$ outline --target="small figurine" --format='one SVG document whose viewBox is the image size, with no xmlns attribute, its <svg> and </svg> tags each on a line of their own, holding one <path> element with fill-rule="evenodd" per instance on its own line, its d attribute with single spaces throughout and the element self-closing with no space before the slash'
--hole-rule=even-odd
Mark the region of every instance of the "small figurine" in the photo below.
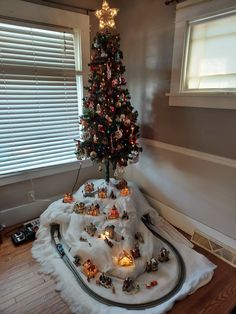
<svg viewBox="0 0 236 314">
<path fill-rule="evenodd" d="M 73 262 L 76 266 L 80 266 L 81 264 L 81 260 L 80 256 L 76 255 L 74 257 L 74 261 Z"/>
<path fill-rule="evenodd" d="M 72 193 L 66 193 L 63 198 L 63 203 L 73 203 L 74 201 L 74 199 Z"/>
<path fill-rule="evenodd" d="M 135 246 L 135 248 L 131 250 L 130 249 L 131 255 L 132 255 L 134 259 L 136 259 L 140 257 L 141 257 L 140 251 L 138 246 Z"/>
<path fill-rule="evenodd" d="M 124 219 L 128 220 L 129 218 L 127 211 L 124 211 L 122 216 L 121 219 L 124 220 Z"/>
<path fill-rule="evenodd" d="M 83 267 L 83 271 L 86 276 L 87 276 L 88 282 L 90 278 L 94 278 L 97 273 L 98 273 L 98 269 L 95 264 L 94 265 L 90 259 L 89 259 L 85 262 L 84 261 Z"/>
<path fill-rule="evenodd" d="M 149 272 L 154 272 L 158 270 L 158 262 L 155 258 L 151 258 L 149 262 L 146 263 L 146 271 Z"/>
<path fill-rule="evenodd" d="M 75 213 L 80 214 L 85 214 L 86 208 L 85 203 L 81 202 L 80 203 L 76 203 L 74 206 L 74 209 L 73 209 Z"/>
<path fill-rule="evenodd" d="M 104 241 L 108 246 L 112 248 L 113 247 L 113 243 L 106 237 L 104 240 Z"/>
<path fill-rule="evenodd" d="M 121 179 L 117 185 L 116 183 L 116 188 L 119 190 L 121 190 L 128 187 L 128 184 L 126 180 L 125 179 Z"/>
<path fill-rule="evenodd" d="M 136 232 L 134 237 L 135 237 L 136 240 L 141 243 L 144 243 L 144 240 L 142 234 L 140 232 Z"/>
<path fill-rule="evenodd" d="M 104 232 L 105 237 L 106 237 L 110 239 L 114 239 L 115 233 L 115 226 L 113 225 L 109 225 L 105 227 Z"/>
<path fill-rule="evenodd" d="M 167 249 L 163 247 L 160 251 L 159 255 L 158 256 L 158 261 L 162 262 L 166 262 L 169 261 L 169 253 L 170 253 Z"/>
<path fill-rule="evenodd" d="M 99 280 L 99 284 L 106 288 L 111 288 L 112 284 L 112 279 L 104 274 L 104 272 L 100 275 Z"/>
<path fill-rule="evenodd" d="M 133 280 L 129 277 L 128 277 L 124 280 L 122 288 L 122 291 L 129 294 L 133 294 L 137 293 L 140 289 L 139 285 L 135 285 Z"/>
<path fill-rule="evenodd" d="M 112 190 L 109 196 L 110 199 L 116 199 L 116 195 L 114 194 L 113 190 Z"/>
<path fill-rule="evenodd" d="M 94 205 L 93 203 L 92 203 L 87 212 L 87 214 L 92 216 L 96 216 L 100 215 L 100 208 L 99 204 Z"/>
<path fill-rule="evenodd" d="M 109 211 L 108 215 L 108 219 L 118 219 L 119 217 L 119 212 L 114 204 L 113 206 Z"/>
<path fill-rule="evenodd" d="M 86 182 L 88 183 L 85 183 L 84 190 L 84 194 L 83 192 L 84 197 L 93 197 L 95 193 L 94 190 L 94 183 L 90 182 Z"/>
<path fill-rule="evenodd" d="M 93 237 L 95 234 L 97 230 L 96 226 L 92 223 L 90 223 L 90 224 L 86 226 L 84 230 L 91 236 Z"/>
<path fill-rule="evenodd" d="M 102 199 L 108 198 L 107 197 L 107 188 L 98 188 L 98 197 Z"/>
<path fill-rule="evenodd" d="M 159 283 L 156 281 L 151 281 L 150 284 L 146 284 L 146 288 L 149 289 L 154 287 Z"/>
</svg>

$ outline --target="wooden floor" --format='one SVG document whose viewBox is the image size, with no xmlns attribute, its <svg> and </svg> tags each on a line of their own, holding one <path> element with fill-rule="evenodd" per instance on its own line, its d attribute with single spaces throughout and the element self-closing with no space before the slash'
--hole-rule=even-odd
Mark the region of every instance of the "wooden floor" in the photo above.
<svg viewBox="0 0 236 314">
<path fill-rule="evenodd" d="M 50 314 L 54 313 L 61 314 L 67 314 L 71 313 L 59 293 L 55 291 L 55 285 L 53 279 L 49 276 L 39 273 L 39 265 L 32 259 L 31 252 L 32 243 L 25 244 L 15 248 L 9 237 L 13 230 L 8 230 L 3 237 L 3 244 L 0 244 L 0 314 L 6 314 L 10 313 L 23 314 L 31 313 L 34 314 Z M 196 248 L 197 251 L 204 254 L 214 263 L 218 265 L 213 278 L 210 283 L 182 301 L 177 302 L 169 314 L 229 314 L 236 303 L 236 269 L 232 267 L 210 254 L 200 248 Z"/>
</svg>

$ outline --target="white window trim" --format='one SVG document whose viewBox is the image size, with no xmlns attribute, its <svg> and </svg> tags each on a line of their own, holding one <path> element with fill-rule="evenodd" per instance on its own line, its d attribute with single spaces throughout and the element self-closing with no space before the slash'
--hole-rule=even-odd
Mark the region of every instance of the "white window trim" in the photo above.
<svg viewBox="0 0 236 314">
<path fill-rule="evenodd" d="M 174 40 L 173 57 L 170 93 L 165 94 L 169 97 L 169 106 L 194 107 L 206 108 L 225 109 L 236 109 L 236 93 L 229 91 L 211 91 L 213 92 L 205 91 L 189 91 L 183 90 L 183 81 L 184 75 L 183 71 L 186 57 L 185 53 L 185 49 L 188 33 L 188 25 L 189 21 L 206 18 L 210 16 L 227 12 L 232 11 L 236 9 L 235 0 L 204 0 L 189 0 L 181 4 L 177 5 Z"/>
<path fill-rule="evenodd" d="M 1 20 L 3 21 L 5 16 L 7 21 L 9 24 L 9 19 L 21 20 L 26 22 L 35 26 L 34 22 L 41 23 L 45 25 L 52 25 L 61 27 L 74 29 L 75 33 L 80 33 L 81 42 L 82 64 L 77 66 L 80 73 L 82 65 L 83 73 L 83 86 L 86 85 L 88 78 L 88 69 L 87 65 L 90 60 L 90 36 L 89 16 L 78 13 L 45 6 L 18 0 L 1 0 L 0 3 Z M 0 177 L 0 186 L 38 177 L 41 177 L 78 169 L 80 163 L 75 161 L 70 163 L 36 169 L 3 176 Z M 88 167 L 93 164 L 88 160 L 82 160 L 83 167 Z M 82 99 L 82 95 L 78 95 L 79 100 Z"/>
</svg>

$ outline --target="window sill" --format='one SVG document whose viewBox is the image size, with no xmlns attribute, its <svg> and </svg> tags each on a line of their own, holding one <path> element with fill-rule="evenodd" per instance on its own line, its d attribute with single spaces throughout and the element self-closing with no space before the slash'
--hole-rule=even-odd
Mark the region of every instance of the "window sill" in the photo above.
<svg viewBox="0 0 236 314">
<path fill-rule="evenodd" d="M 0 176 L 0 186 L 2 186 L 15 183 L 33 179 L 37 178 L 44 177 L 60 173 L 76 170 L 79 168 L 79 163 L 82 162 L 82 168 L 85 168 L 90 167 L 93 165 L 91 161 L 92 160 L 87 159 L 85 160 L 72 162 L 70 163 L 52 166 L 25 171 L 8 175 Z"/>
<path fill-rule="evenodd" d="M 165 95 L 169 97 L 169 106 L 192 107 L 204 108 L 225 109 L 236 109 L 236 93 L 228 92 L 217 92 L 213 93 L 209 92 L 200 92 L 198 93 L 194 92 L 190 92 L 174 93 L 172 92 Z"/>
</svg>

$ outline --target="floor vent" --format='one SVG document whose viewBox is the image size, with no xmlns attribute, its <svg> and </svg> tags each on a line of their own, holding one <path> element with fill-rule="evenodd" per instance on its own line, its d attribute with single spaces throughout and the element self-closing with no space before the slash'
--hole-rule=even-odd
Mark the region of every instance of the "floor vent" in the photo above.
<svg viewBox="0 0 236 314">
<path fill-rule="evenodd" d="M 195 244 L 205 249 L 221 259 L 226 262 L 232 266 L 236 268 L 236 250 L 221 243 L 217 240 L 210 237 L 198 231 L 194 231 L 194 233 L 191 238 L 191 241 Z"/>
</svg>

